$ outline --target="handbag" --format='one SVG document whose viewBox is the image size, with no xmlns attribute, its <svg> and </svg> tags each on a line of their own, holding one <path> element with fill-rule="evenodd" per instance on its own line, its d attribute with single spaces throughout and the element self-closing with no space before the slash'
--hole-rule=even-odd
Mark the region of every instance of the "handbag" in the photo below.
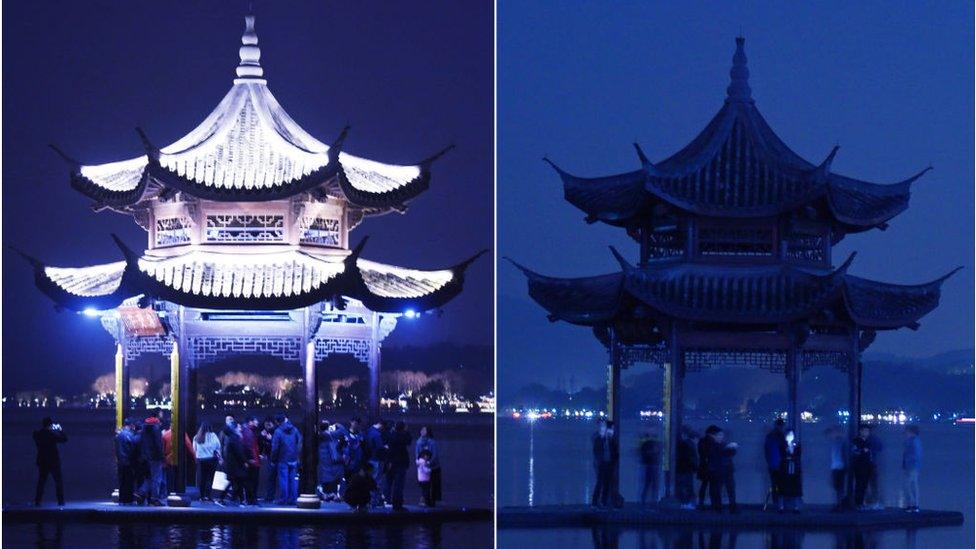
<svg viewBox="0 0 976 549">
<path fill-rule="evenodd" d="M 223 471 L 215 471 L 212 484 L 212 488 L 213 490 L 222 492 L 225 491 L 229 484 L 229 481 L 225 472 Z"/>
</svg>

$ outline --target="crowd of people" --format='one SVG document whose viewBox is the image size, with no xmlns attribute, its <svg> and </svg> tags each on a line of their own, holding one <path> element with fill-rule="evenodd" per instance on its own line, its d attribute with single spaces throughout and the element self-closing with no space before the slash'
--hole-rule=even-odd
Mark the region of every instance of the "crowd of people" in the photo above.
<svg viewBox="0 0 976 549">
<path fill-rule="evenodd" d="M 376 420 L 367 425 L 357 417 L 346 423 L 323 421 L 310 440 L 284 415 L 260 419 L 253 415 L 240 419 L 229 413 L 218 427 L 202 421 L 193 437 L 185 436 L 188 458 L 196 464 L 196 484 L 200 500 L 222 506 L 248 506 L 260 504 L 295 505 L 298 499 L 298 484 L 304 445 L 314 445 L 318 459 L 316 495 L 324 502 L 342 502 L 359 511 L 388 506 L 397 511 L 404 509 L 404 490 L 413 450 L 417 479 L 422 495 L 421 506 L 433 507 L 441 498 L 441 468 L 439 448 L 431 427 L 423 426 L 415 442 L 405 423 Z M 120 505 L 162 505 L 175 472 L 176 456 L 164 415 L 161 411 L 141 421 L 126 419 L 115 440 Z"/>
<path fill-rule="evenodd" d="M 726 440 L 726 431 L 715 425 L 709 425 L 702 436 L 689 427 L 681 428 L 675 451 L 674 478 L 676 499 L 682 509 L 705 509 L 707 496 L 710 510 L 722 512 L 727 501 L 730 513 L 737 513 L 734 459 L 740 446 L 735 442 Z M 861 425 L 855 439 L 847 440 L 843 427 L 835 426 L 826 431 L 830 447 L 830 477 L 835 496 L 835 511 L 850 509 L 866 510 L 883 508 L 879 479 L 881 442 L 869 425 Z M 800 513 L 803 494 L 802 448 L 796 432 L 778 418 L 764 440 L 763 451 L 769 484 L 764 509 L 771 508 L 780 512 Z M 616 476 L 620 456 L 619 441 L 613 421 L 601 419 L 592 440 L 592 447 L 596 480 L 591 500 L 593 507 L 620 507 L 623 503 Z M 906 511 L 917 512 L 922 449 L 918 426 L 906 426 L 902 460 L 904 505 Z M 644 433 L 638 444 L 642 483 L 640 494 L 641 505 L 660 500 L 659 485 L 663 444 L 650 433 Z M 696 497 L 694 482 L 697 477 L 699 483 Z"/>
</svg>

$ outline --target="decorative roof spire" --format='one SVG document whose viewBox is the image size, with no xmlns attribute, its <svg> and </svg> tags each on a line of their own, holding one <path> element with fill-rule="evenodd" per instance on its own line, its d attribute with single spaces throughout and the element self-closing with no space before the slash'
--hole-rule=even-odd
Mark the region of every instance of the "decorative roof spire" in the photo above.
<svg viewBox="0 0 976 549">
<path fill-rule="evenodd" d="M 236 70 L 237 76 L 241 78 L 263 78 L 263 69 L 259 63 L 261 53 L 259 48 L 257 35 L 254 28 L 255 18 L 253 14 L 248 14 L 245 18 L 245 30 L 241 38 L 242 45 L 239 51 L 240 59 L 240 63 Z"/>
<path fill-rule="evenodd" d="M 730 72 L 731 82 L 727 89 L 729 100 L 738 101 L 752 101 L 751 94 L 751 89 L 748 84 L 749 72 L 747 66 L 747 58 L 744 51 L 744 38 L 740 36 L 736 38 L 736 49 L 733 59 L 733 64 Z"/>
</svg>

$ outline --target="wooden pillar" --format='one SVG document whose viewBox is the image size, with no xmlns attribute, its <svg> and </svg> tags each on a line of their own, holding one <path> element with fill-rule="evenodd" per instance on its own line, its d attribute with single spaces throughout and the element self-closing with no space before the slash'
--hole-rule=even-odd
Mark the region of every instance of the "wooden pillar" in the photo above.
<svg viewBox="0 0 976 549">
<path fill-rule="evenodd" d="M 116 429 L 121 430 L 124 420 L 129 410 L 130 399 L 129 384 L 129 371 L 125 360 L 126 342 L 125 335 L 121 334 L 117 347 L 115 357 L 115 394 L 116 416 Z"/>
<path fill-rule="evenodd" d="M 299 494 L 297 504 L 298 508 L 313 509 L 320 509 L 321 503 L 317 494 L 318 439 L 317 434 L 319 421 L 318 389 L 314 340 L 310 340 L 308 332 L 308 320 L 309 312 L 307 308 L 303 310 L 303 321 L 301 325 L 302 340 L 299 352 L 299 360 L 303 367 L 305 396 L 304 411 L 304 426 Z"/>
<path fill-rule="evenodd" d="M 683 384 L 685 373 L 684 353 L 678 341 L 678 327 L 672 327 L 669 344 L 670 360 L 666 365 L 665 378 L 665 384 L 666 398 L 664 404 L 666 408 L 665 439 L 665 497 L 669 499 L 676 491 L 676 476 L 675 472 L 677 449 L 683 422 Z"/>
<path fill-rule="evenodd" d="M 170 360 L 171 410 L 170 441 L 176 457 L 176 462 L 174 468 L 173 481 L 167 501 L 168 506 L 185 507 L 190 505 L 190 500 L 186 493 L 186 478 L 190 460 L 184 442 L 184 436 L 187 431 L 186 421 L 189 407 L 188 382 L 191 354 L 186 344 L 183 307 L 180 307 L 178 318 L 180 323 L 179 335 L 173 343 Z"/>
<path fill-rule="evenodd" d="M 381 362 L 379 325 L 380 327 L 381 318 L 379 314 L 374 312 L 371 316 L 371 334 L 368 365 L 369 375 L 369 411 L 372 417 L 378 417 L 380 409 L 380 372 Z"/>
</svg>

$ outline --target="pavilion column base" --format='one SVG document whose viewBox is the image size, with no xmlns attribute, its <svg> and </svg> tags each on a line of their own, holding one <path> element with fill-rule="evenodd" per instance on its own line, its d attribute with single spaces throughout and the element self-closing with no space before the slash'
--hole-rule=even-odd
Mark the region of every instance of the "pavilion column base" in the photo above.
<svg viewBox="0 0 976 549">
<path fill-rule="evenodd" d="M 317 494 L 300 494 L 297 500 L 297 507 L 303 509 L 321 509 L 321 500 Z"/>
<path fill-rule="evenodd" d="M 119 501 L 119 488 L 118 490 L 117 488 L 113 490 L 111 494 L 111 498 L 114 503 L 118 503 Z"/>
<path fill-rule="evenodd" d="M 189 497 L 185 494 L 171 493 L 167 498 L 166 502 L 168 506 L 173 507 L 188 507 L 191 505 L 191 501 Z"/>
</svg>

